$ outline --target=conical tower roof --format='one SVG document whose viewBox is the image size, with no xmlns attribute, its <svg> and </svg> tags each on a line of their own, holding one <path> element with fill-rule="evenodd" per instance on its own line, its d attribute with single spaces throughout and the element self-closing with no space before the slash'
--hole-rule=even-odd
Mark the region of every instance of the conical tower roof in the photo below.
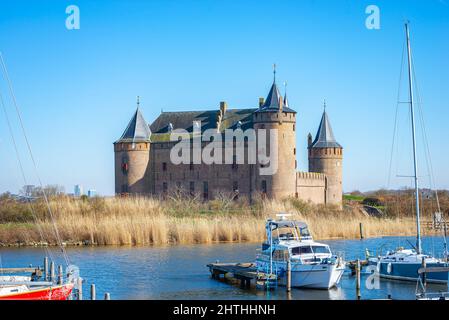
<svg viewBox="0 0 449 320">
<path fill-rule="evenodd" d="M 284 98 L 284 103 L 283 101 L 284 107 L 287 107 L 288 109 L 289 105 L 288 98 L 287 97 L 287 93 L 285 93 Z"/>
<path fill-rule="evenodd" d="M 275 78 L 266 99 L 264 103 L 256 112 L 279 112 L 280 108 L 284 112 L 296 113 L 296 111 L 295 111 L 290 108 L 289 108 L 287 99 L 282 97 L 276 83 Z M 285 102 L 287 102 L 287 106 L 286 104 Z M 283 106 L 280 105 L 283 104 Z"/>
<path fill-rule="evenodd" d="M 332 148 L 334 147 L 339 148 L 343 148 L 336 140 L 333 133 L 329 118 L 326 112 L 324 110 L 321 120 L 315 139 L 312 143 L 310 147 L 313 148 Z"/>
<path fill-rule="evenodd" d="M 141 112 L 139 106 L 138 102 L 138 106 L 135 112 L 123 134 L 117 142 L 133 142 L 146 141 L 150 141 L 151 132 L 150 128 L 148 124 L 145 120 Z"/>
<path fill-rule="evenodd" d="M 264 109 L 279 109 L 280 107 L 280 103 L 281 95 L 277 86 L 275 82 L 273 82 L 273 83 L 267 97 L 263 106 L 261 107 Z"/>
</svg>

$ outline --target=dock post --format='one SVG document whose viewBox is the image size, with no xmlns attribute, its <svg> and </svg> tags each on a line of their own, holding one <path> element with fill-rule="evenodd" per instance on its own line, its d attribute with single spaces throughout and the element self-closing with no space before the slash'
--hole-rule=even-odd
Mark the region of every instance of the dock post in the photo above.
<svg viewBox="0 0 449 320">
<path fill-rule="evenodd" d="M 357 259 L 356 264 L 356 292 L 357 300 L 360 300 L 361 298 L 360 288 L 361 278 L 361 268 L 360 259 Z"/>
<path fill-rule="evenodd" d="M 360 239 L 361 240 L 365 239 L 364 238 L 363 233 L 363 225 L 361 221 L 359 224 Z"/>
<path fill-rule="evenodd" d="M 83 282 L 82 278 L 78 278 L 77 280 L 78 284 L 77 282 L 78 290 L 78 300 L 83 300 L 83 286 L 82 288 Z"/>
<path fill-rule="evenodd" d="M 424 271 L 422 274 L 422 282 L 424 289 L 425 291 L 426 289 L 427 282 L 426 279 L 426 274 Z M 425 257 L 423 257 L 422 260 L 422 268 L 426 268 L 426 264 Z"/>
<path fill-rule="evenodd" d="M 90 290 L 91 300 L 96 300 L 96 293 L 95 284 L 91 284 Z"/>
<path fill-rule="evenodd" d="M 110 300 L 110 294 L 109 293 L 105 293 L 104 300 Z"/>
<path fill-rule="evenodd" d="M 63 284 L 63 269 L 62 265 L 59 265 L 58 268 L 58 282 L 56 282 L 60 285 Z"/>
<path fill-rule="evenodd" d="M 286 291 L 289 292 L 291 291 L 291 261 L 289 258 L 287 261 L 287 271 L 286 269 L 287 276 L 286 287 Z"/>
<path fill-rule="evenodd" d="M 50 264 L 50 281 L 53 282 L 55 281 L 55 265 L 53 261 Z"/>
<path fill-rule="evenodd" d="M 44 281 L 48 281 L 48 257 L 45 257 L 44 260 L 44 267 L 43 265 L 44 271 L 43 269 L 44 273 Z"/>
</svg>

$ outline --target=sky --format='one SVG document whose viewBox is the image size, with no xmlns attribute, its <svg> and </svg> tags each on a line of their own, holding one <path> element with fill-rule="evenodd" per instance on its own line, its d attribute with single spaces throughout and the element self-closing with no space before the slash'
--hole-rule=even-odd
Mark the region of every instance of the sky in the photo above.
<svg viewBox="0 0 449 320">
<path fill-rule="evenodd" d="M 344 148 L 344 192 L 356 190 L 366 191 L 380 188 L 410 186 L 410 178 L 396 178 L 396 175 L 412 175 L 408 105 L 398 104 L 398 135 L 393 135 L 399 91 L 399 101 L 406 101 L 406 73 L 399 82 L 404 43 L 404 20 L 410 20 L 413 58 L 436 187 L 449 189 L 448 149 L 449 121 L 449 1 L 443 0 L 369 0 L 291 0 L 266 1 L 260 0 L 214 0 L 90 1 L 74 0 L 10 1 L 0 0 L 0 48 L 8 69 L 43 184 L 60 184 L 70 193 L 78 183 L 103 195 L 112 195 L 114 191 L 113 142 L 119 138 L 136 108 L 136 95 L 141 97 L 141 109 L 148 123 L 154 121 L 161 111 L 206 110 L 218 108 L 220 101 L 227 101 L 230 108 L 249 108 L 258 106 L 258 97 L 266 97 L 272 82 L 272 65 L 276 62 L 278 84 L 287 81 L 290 106 L 297 111 L 297 153 L 299 170 L 307 170 L 307 133 L 315 135 L 323 110 L 324 98 L 336 139 Z M 4 116 L 0 111 L 0 193 L 6 191 L 17 192 L 23 184 Z M 37 184 L 4 79 L 0 79 L 0 92 L 4 96 L 23 160 L 29 184 Z M 80 30 L 66 29 L 66 7 L 75 4 L 80 8 Z M 368 5 L 377 5 L 380 11 L 380 29 L 368 29 L 364 23 L 368 16 L 364 11 Z M 420 179 L 425 183 L 430 175 L 423 151 L 418 154 Z M 424 150 L 420 133 L 418 139 L 420 150 Z M 390 170 L 391 149 L 395 156 Z M 397 144 L 392 149 L 393 136 Z M 394 178 L 389 180 L 389 171 Z"/>
</svg>

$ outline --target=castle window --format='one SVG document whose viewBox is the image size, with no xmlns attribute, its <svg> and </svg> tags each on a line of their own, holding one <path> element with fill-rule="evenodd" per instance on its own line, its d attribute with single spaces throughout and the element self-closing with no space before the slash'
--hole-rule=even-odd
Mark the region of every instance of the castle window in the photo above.
<svg viewBox="0 0 449 320">
<path fill-rule="evenodd" d="M 203 183 L 203 196 L 204 200 L 208 200 L 209 196 L 208 187 L 208 183 L 209 182 L 205 181 Z"/>
<path fill-rule="evenodd" d="M 237 162 L 236 155 L 234 155 L 233 158 L 232 168 L 233 170 L 237 170 L 238 167 Z"/>
<path fill-rule="evenodd" d="M 297 167 L 297 160 L 295 160 L 295 170 Z"/>
<path fill-rule="evenodd" d="M 293 151 L 294 155 L 296 155 L 296 148 L 294 148 Z"/>
<path fill-rule="evenodd" d="M 293 124 L 293 131 L 295 131 L 295 124 Z"/>
<path fill-rule="evenodd" d="M 261 190 L 263 194 L 266 194 L 267 192 L 267 184 L 266 180 L 262 180 L 261 185 Z"/>
<path fill-rule="evenodd" d="M 238 181 L 233 181 L 233 186 L 234 198 L 232 199 L 237 200 L 238 198 L 239 191 L 238 186 Z"/>
<path fill-rule="evenodd" d="M 163 185 L 162 190 L 164 194 L 166 194 L 168 190 L 168 186 L 167 182 L 163 182 Z"/>
<path fill-rule="evenodd" d="M 162 169 L 163 171 L 167 171 L 167 164 L 168 163 L 164 162 L 162 164 Z"/>
<path fill-rule="evenodd" d="M 194 181 L 190 181 L 189 190 L 190 188 L 190 195 L 193 196 L 194 196 L 195 190 L 195 185 Z"/>
</svg>

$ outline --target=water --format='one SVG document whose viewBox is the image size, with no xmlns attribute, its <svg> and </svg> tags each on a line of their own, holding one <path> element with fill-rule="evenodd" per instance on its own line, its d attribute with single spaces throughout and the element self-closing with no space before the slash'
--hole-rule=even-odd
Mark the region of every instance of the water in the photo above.
<svg viewBox="0 0 449 320">
<path fill-rule="evenodd" d="M 252 289 L 244 291 L 237 286 L 211 279 L 207 264 L 218 260 L 222 262 L 249 262 L 254 260 L 257 248 L 261 246 L 254 243 L 236 244 L 188 245 L 148 247 L 80 247 L 66 248 L 71 262 L 80 268 L 82 277 L 86 280 L 84 295 L 88 296 L 90 283 L 96 283 L 97 299 L 102 298 L 105 292 L 109 292 L 112 299 L 286 299 L 285 288 L 280 287 L 276 290 L 269 291 Z M 330 245 L 333 252 L 343 251 L 347 260 L 365 257 L 365 247 L 374 252 L 383 245 L 388 244 L 383 250 L 392 249 L 399 246 L 409 247 L 405 239 L 414 244 L 415 238 L 389 237 L 360 240 L 338 240 L 320 241 Z M 393 299 L 415 299 L 416 282 L 380 281 L 380 289 L 368 290 L 364 285 L 366 277 L 362 275 L 362 299 L 385 299 L 390 293 Z M 338 288 L 327 290 L 310 290 L 292 289 L 291 299 L 355 299 L 355 277 L 346 272 Z M 0 248 L 0 262 L 3 267 L 22 267 L 31 265 L 43 265 L 44 248 Z M 424 249 L 427 253 L 443 252 L 443 242 L 441 237 L 427 237 L 422 240 Z M 428 285 L 429 291 L 446 291 L 446 285 Z M 61 256 L 55 250 L 54 256 Z M 63 263 L 61 258 L 57 263 Z"/>
</svg>

